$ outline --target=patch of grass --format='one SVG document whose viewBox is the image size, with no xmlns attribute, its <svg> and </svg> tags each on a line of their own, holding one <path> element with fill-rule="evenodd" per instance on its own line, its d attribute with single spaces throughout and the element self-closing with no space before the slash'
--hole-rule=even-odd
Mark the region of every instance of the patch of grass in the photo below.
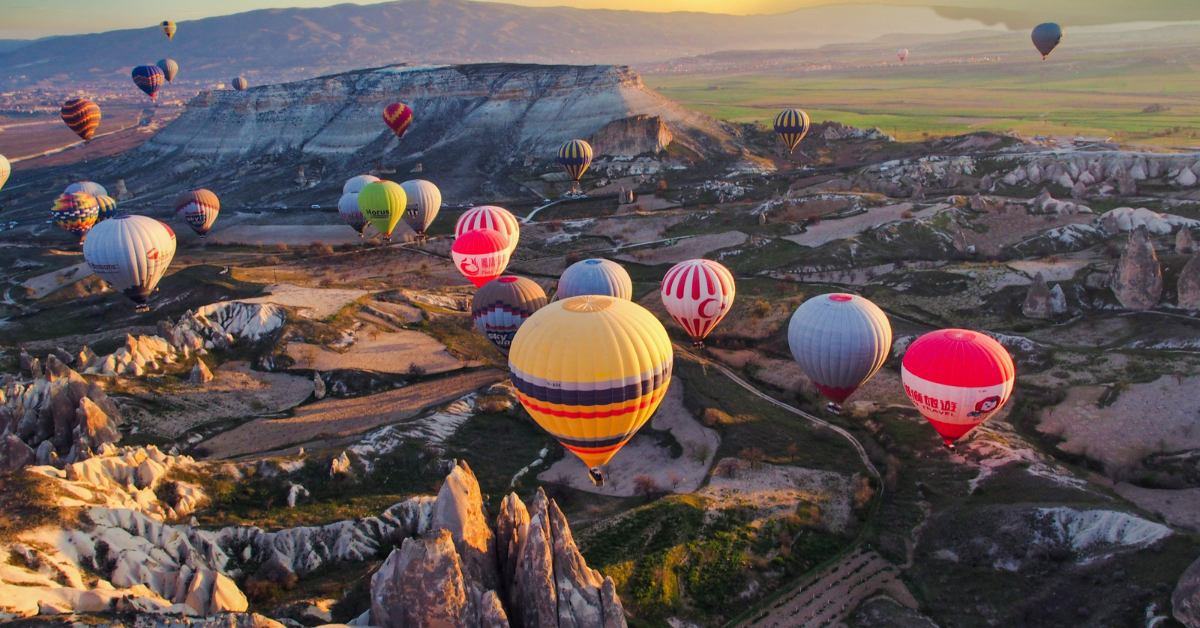
<svg viewBox="0 0 1200 628">
<path fill-rule="evenodd" d="M 0 476 L 0 542 L 11 542 L 23 533 L 45 526 L 70 527 L 76 515 L 73 511 L 56 506 L 59 495 L 52 480 L 41 475 L 28 471 L 19 472 Z"/>
<path fill-rule="evenodd" d="M 491 512 L 498 512 L 499 502 L 510 492 L 515 491 L 520 495 L 530 493 L 537 484 L 537 475 L 563 456 L 563 448 L 518 407 L 514 407 L 510 412 L 498 414 L 478 414 L 468 419 L 444 445 L 445 457 L 463 459 L 467 462 L 479 481 L 481 490 Z M 550 450 L 542 464 L 529 470 L 515 485 L 509 485 L 516 472 L 538 459 L 538 453 L 544 448 Z"/>
</svg>

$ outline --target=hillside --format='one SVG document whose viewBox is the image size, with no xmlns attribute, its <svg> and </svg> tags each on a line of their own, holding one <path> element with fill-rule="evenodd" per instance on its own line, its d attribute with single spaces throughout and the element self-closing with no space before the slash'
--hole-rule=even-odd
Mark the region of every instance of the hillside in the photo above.
<svg viewBox="0 0 1200 628">
<path fill-rule="evenodd" d="M 731 48 L 811 48 L 834 42 L 866 41 L 891 32 L 948 33 L 981 27 L 979 21 L 939 18 L 932 9 L 859 5 L 807 9 L 782 15 L 742 17 L 699 13 L 648 13 L 632 11 L 584 10 L 559 7 L 538 8 L 462 0 L 404 0 L 366 6 L 343 4 L 327 8 L 262 10 L 179 23 L 178 35 L 169 43 L 151 22 L 142 28 L 41 40 L 0 56 L 0 85 L 19 87 L 33 83 L 60 84 L 64 81 L 127 81 L 131 67 L 169 55 L 181 64 L 180 81 L 224 82 L 240 73 L 254 84 L 272 83 L 357 68 L 405 62 L 424 63 L 460 63 L 500 61 L 548 63 L 632 63 Z"/>
</svg>

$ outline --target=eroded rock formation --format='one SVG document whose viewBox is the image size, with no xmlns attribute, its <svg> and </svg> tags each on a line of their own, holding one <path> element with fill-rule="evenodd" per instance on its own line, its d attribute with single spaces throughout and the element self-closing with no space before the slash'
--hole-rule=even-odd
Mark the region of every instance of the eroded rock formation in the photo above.
<svg viewBox="0 0 1200 628">
<path fill-rule="evenodd" d="M 1156 306 L 1162 293 L 1163 285 L 1161 270 L 1147 227 L 1142 225 L 1131 231 L 1127 246 L 1114 270 L 1110 281 L 1114 294 L 1120 303 L 1127 308 L 1137 310 L 1151 309 Z"/>
<path fill-rule="evenodd" d="M 1182 308 L 1195 311 L 1200 311 L 1200 254 L 1195 254 L 1184 267 L 1178 279 L 1177 288 L 1178 298 L 1177 305 Z"/>
<path fill-rule="evenodd" d="M 1049 288 L 1040 272 L 1035 275 L 1021 309 L 1026 317 L 1041 319 L 1049 319 L 1064 314 L 1067 310 L 1065 296 L 1060 286 L 1056 284 L 1053 289 Z"/>
<path fill-rule="evenodd" d="M 1172 595 L 1171 601 L 1174 618 L 1188 628 L 1200 628 L 1200 558 L 1190 565 L 1180 578 Z"/>
<path fill-rule="evenodd" d="M 596 155 L 607 155 L 615 157 L 634 157 L 646 153 L 655 154 L 666 149 L 675 138 L 663 120 L 659 116 L 636 115 L 609 122 L 590 137 L 590 142 Z"/>
</svg>

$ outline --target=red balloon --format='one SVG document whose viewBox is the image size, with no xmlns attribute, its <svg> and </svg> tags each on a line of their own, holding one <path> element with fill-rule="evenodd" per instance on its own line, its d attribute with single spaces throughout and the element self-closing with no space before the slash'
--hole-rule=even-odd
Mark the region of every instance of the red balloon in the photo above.
<svg viewBox="0 0 1200 628">
<path fill-rule="evenodd" d="M 387 126 L 395 133 L 398 138 L 402 138 L 410 125 L 412 121 L 413 113 L 412 109 L 404 103 L 394 103 L 387 105 L 383 113 L 383 118 Z"/>
<path fill-rule="evenodd" d="M 959 329 L 945 329 L 928 333 L 912 343 L 903 357 L 901 374 L 906 394 L 922 414 L 942 437 L 947 446 L 997 413 L 1010 397 L 1015 381 L 1015 368 L 1009 352 L 995 340 L 983 333 Z"/>
<path fill-rule="evenodd" d="M 452 248 L 452 258 L 459 271 L 478 288 L 503 274 L 511 257 L 507 238 L 495 230 L 485 229 L 470 231 L 456 238 Z"/>
</svg>

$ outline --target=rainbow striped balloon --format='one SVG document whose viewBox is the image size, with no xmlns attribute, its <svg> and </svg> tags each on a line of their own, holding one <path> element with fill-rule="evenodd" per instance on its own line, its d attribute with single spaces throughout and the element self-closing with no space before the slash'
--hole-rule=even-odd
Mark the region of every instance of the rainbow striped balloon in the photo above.
<svg viewBox="0 0 1200 628">
<path fill-rule="evenodd" d="M 51 209 L 52 217 L 56 224 L 80 238 L 80 242 L 83 242 L 89 230 L 96 224 L 99 213 L 99 206 L 94 196 L 83 192 L 73 192 L 60 195 L 55 201 Z"/>
</svg>

